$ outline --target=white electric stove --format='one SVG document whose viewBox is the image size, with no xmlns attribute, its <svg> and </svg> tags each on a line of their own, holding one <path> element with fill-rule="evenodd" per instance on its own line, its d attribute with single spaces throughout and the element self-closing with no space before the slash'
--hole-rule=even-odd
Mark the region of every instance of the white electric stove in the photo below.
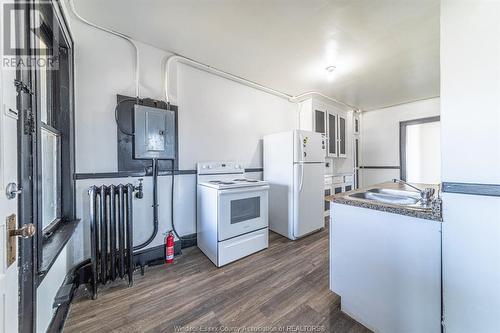
<svg viewBox="0 0 500 333">
<path fill-rule="evenodd" d="M 254 179 L 247 179 L 242 164 L 234 162 L 204 162 L 198 163 L 197 172 L 197 242 L 200 249 L 215 265 L 219 267 L 264 249 L 268 247 L 268 194 L 269 186 L 266 181 Z"/>
</svg>

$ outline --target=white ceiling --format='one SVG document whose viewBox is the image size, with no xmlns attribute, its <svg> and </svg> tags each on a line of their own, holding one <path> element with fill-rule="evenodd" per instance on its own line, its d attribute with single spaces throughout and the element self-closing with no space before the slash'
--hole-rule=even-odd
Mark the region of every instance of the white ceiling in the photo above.
<svg viewBox="0 0 500 333">
<path fill-rule="evenodd" d="M 312 90 L 318 91 L 365 110 L 439 95 L 439 0 L 146 0 L 75 0 L 77 10 L 87 19 L 129 35 L 138 40 L 165 50 L 171 51 L 267 86 L 293 95 Z M 332 64 L 338 68 L 330 76 L 324 68 Z"/>
</svg>

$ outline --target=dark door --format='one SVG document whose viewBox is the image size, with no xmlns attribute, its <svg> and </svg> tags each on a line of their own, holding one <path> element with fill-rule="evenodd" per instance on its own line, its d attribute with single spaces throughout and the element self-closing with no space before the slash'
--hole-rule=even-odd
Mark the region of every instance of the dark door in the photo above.
<svg viewBox="0 0 500 333">
<path fill-rule="evenodd" d="M 325 120 L 325 111 L 315 110 L 315 132 L 325 134 L 326 127 Z"/>
<path fill-rule="evenodd" d="M 329 155 L 334 156 L 337 154 L 337 148 L 336 141 L 337 137 L 336 128 L 336 115 L 328 113 L 328 134 L 329 136 L 328 141 L 329 139 L 328 151 Z"/>
</svg>

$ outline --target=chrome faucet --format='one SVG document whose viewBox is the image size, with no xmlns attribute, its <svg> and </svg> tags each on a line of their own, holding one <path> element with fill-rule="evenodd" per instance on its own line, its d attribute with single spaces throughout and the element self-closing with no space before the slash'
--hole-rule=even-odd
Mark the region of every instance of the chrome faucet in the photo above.
<svg viewBox="0 0 500 333">
<path fill-rule="evenodd" d="M 434 195 L 435 193 L 435 189 L 433 188 L 427 188 L 423 189 L 423 190 L 412 185 L 402 180 L 398 179 L 393 179 L 394 184 L 395 183 L 400 183 L 408 186 L 416 190 L 420 193 L 421 199 L 421 201 L 423 205 L 427 205 Z"/>
</svg>

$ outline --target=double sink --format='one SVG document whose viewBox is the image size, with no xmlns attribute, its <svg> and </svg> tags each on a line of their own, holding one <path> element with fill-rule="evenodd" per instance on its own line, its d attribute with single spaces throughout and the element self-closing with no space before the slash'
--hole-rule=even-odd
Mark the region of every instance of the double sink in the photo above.
<svg viewBox="0 0 500 333">
<path fill-rule="evenodd" d="M 374 188 L 361 192 L 357 192 L 347 195 L 352 198 L 371 201 L 373 201 L 399 206 L 412 207 L 426 209 L 431 207 L 430 201 L 424 204 L 421 199 L 420 193 L 414 191 L 400 190 L 389 189 L 379 188 Z"/>
</svg>

